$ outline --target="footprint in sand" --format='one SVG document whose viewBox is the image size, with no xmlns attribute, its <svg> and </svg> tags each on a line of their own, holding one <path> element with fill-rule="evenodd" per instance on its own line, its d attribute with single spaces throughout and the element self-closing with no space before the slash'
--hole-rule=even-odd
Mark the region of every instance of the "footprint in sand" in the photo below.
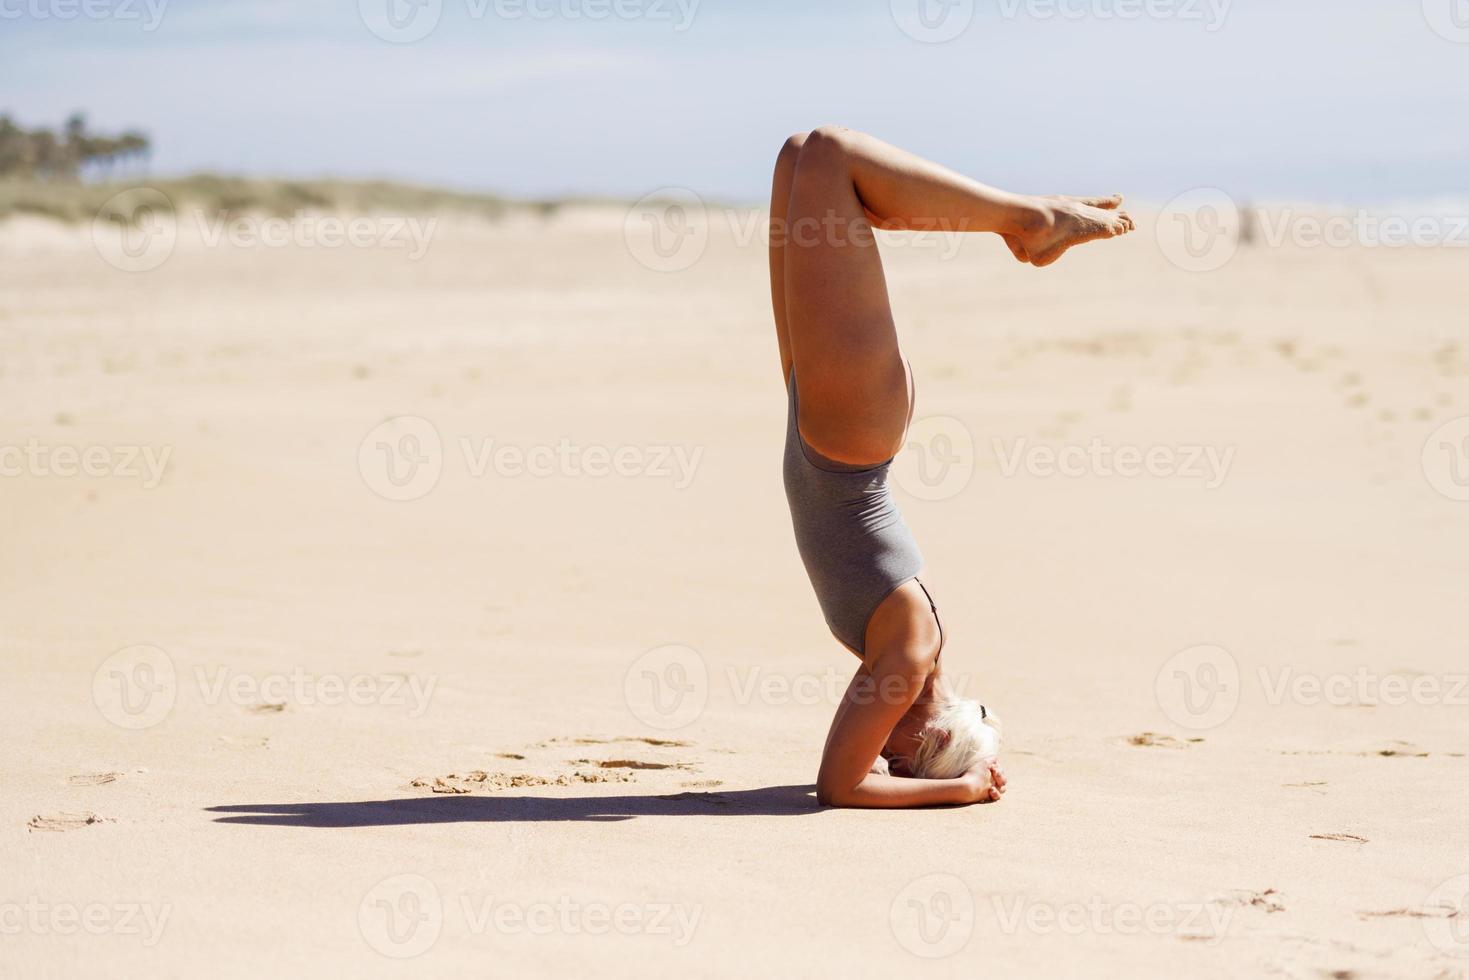
<svg viewBox="0 0 1469 980">
<path fill-rule="evenodd" d="M 1456 918 L 1459 910 L 1448 908 L 1424 909 L 1408 909 L 1404 908 L 1381 911 L 1360 911 L 1356 913 L 1361 919 L 1388 918 Z"/>
<path fill-rule="evenodd" d="M 218 737 L 218 741 L 227 747 L 240 749 L 261 748 L 267 747 L 269 743 L 269 738 L 264 736 L 237 736 L 223 735 Z"/>
<path fill-rule="evenodd" d="M 1222 901 L 1244 907 L 1254 908 L 1271 914 L 1286 911 L 1279 892 L 1273 888 L 1268 888 L 1262 891 L 1246 890 L 1238 890 L 1231 893 Z"/>
<path fill-rule="evenodd" d="M 415 779 L 410 784 L 413 788 L 426 789 L 437 794 L 461 795 L 481 791 L 496 791 L 505 789 L 550 786 L 566 786 L 599 783 L 632 782 L 636 778 L 628 771 L 581 771 L 550 777 L 533 774 L 520 774 L 474 770 L 462 774 L 454 773 L 436 777 Z"/>
<path fill-rule="evenodd" d="M 113 782 L 122 776 L 122 772 L 111 771 L 107 772 L 86 773 L 74 775 L 67 777 L 66 782 L 71 785 L 100 785 Z"/>
<path fill-rule="evenodd" d="M 535 744 L 535 748 L 543 748 L 562 744 L 585 745 L 600 745 L 624 743 L 634 743 L 657 747 L 688 747 L 693 744 L 686 741 L 639 737 L 557 737 Z"/>
<path fill-rule="evenodd" d="M 462 794 L 518 788 L 628 782 L 636 781 L 638 771 L 690 771 L 696 768 L 695 764 L 680 760 L 656 761 L 625 757 L 608 759 L 577 758 L 567 761 L 574 771 L 548 775 L 531 772 L 504 772 L 475 769 L 464 772 L 414 779 L 410 786 L 441 794 Z M 629 744 L 657 748 L 686 748 L 693 744 L 686 741 L 636 736 L 601 737 L 589 736 L 554 737 L 531 745 L 532 750 L 569 746 L 599 746 Z M 496 752 L 495 757 L 518 762 L 526 760 L 526 755 L 518 752 Z"/>
<path fill-rule="evenodd" d="M 1327 749 L 1310 749 L 1276 750 L 1278 754 L 1290 756 L 1316 756 L 1343 755 L 1363 757 L 1429 758 L 1431 753 L 1407 742 L 1398 742 L 1391 746 L 1376 750 L 1345 752 Z M 1443 753 L 1450 756 L 1462 756 L 1464 753 Z"/>
<path fill-rule="evenodd" d="M 624 759 L 602 760 L 581 759 L 572 761 L 572 765 L 590 765 L 605 769 L 654 770 L 665 770 L 672 769 L 685 770 L 693 768 L 691 764 L 682 762 L 663 763 Z"/>
<path fill-rule="evenodd" d="M 1126 738 L 1127 743 L 1134 746 L 1149 747 L 1158 747 L 1179 749 L 1186 748 L 1190 745 L 1204 742 L 1203 738 L 1190 738 L 1185 741 L 1169 735 L 1147 732 L 1143 732 Z"/>
<path fill-rule="evenodd" d="M 112 822 L 112 818 L 105 818 L 89 811 L 65 812 L 48 815 L 36 815 L 28 823 L 29 831 L 63 832 L 105 822 Z"/>
<path fill-rule="evenodd" d="M 1398 740 L 1387 747 L 1373 752 L 1358 753 L 1366 756 L 1394 757 L 1423 758 L 1429 757 L 1430 753 L 1411 743 Z"/>
</svg>

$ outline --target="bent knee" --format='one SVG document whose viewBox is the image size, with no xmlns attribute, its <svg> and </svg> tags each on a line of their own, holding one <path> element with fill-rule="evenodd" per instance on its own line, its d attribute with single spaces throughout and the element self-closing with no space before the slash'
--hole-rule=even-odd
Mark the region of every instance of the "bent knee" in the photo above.
<svg viewBox="0 0 1469 980">
<path fill-rule="evenodd" d="M 798 154 L 813 134 L 809 131 L 802 131 L 794 134 L 787 138 L 781 149 L 780 156 L 784 157 Z"/>
<path fill-rule="evenodd" d="M 781 196 L 789 194 L 803 149 L 809 138 L 810 133 L 797 133 L 788 138 L 781 148 L 776 161 L 774 180 L 777 195 Z"/>
<path fill-rule="evenodd" d="M 810 132 L 795 133 L 788 138 L 782 146 L 777 158 L 776 169 L 778 173 L 793 174 L 797 163 L 803 149 L 810 137 Z"/>
<path fill-rule="evenodd" d="M 820 179 L 847 172 L 850 168 L 852 131 L 840 126 L 822 126 L 812 131 L 803 142 L 799 155 L 800 171 Z"/>
<path fill-rule="evenodd" d="M 834 125 L 825 125 L 810 131 L 796 133 L 787 138 L 778 154 L 776 165 L 777 178 L 793 179 L 799 162 L 807 169 L 845 169 L 853 132 L 845 127 Z"/>
<path fill-rule="evenodd" d="M 831 144 L 844 148 L 855 134 L 853 130 L 841 125 L 828 124 L 816 128 L 809 134 L 812 141 L 824 144 Z"/>
</svg>

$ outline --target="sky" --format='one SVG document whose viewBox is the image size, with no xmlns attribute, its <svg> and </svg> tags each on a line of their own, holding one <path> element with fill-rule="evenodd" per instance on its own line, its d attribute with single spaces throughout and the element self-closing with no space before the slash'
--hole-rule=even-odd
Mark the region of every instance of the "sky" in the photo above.
<svg viewBox="0 0 1469 980">
<path fill-rule="evenodd" d="M 156 144 L 151 172 L 164 176 L 199 171 L 302 177 L 385 177 L 538 198 L 580 195 L 634 198 L 664 187 L 687 187 L 710 199 L 756 202 L 766 196 L 772 159 L 787 134 L 832 122 L 863 129 L 993 184 L 1027 193 L 1123 191 L 1157 202 L 1194 187 L 1218 187 L 1239 199 L 1369 203 L 1469 196 L 1469 0 L 0 0 L 0 109 L 27 125 L 57 125 L 73 110 L 84 110 L 97 130 L 142 128 Z"/>
</svg>

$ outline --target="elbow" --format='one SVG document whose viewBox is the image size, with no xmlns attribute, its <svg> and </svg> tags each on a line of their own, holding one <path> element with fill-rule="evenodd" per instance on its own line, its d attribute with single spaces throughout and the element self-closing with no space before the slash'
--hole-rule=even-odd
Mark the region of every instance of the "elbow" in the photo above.
<svg viewBox="0 0 1469 980">
<path fill-rule="evenodd" d="M 836 789 L 829 780 L 824 780 L 818 779 L 816 786 L 816 797 L 819 806 L 826 807 L 836 806 L 835 799 Z"/>
<path fill-rule="evenodd" d="M 841 807 L 849 805 L 856 787 L 846 786 L 839 781 L 823 777 L 818 777 L 816 788 L 816 797 L 819 805 L 825 807 Z"/>
</svg>

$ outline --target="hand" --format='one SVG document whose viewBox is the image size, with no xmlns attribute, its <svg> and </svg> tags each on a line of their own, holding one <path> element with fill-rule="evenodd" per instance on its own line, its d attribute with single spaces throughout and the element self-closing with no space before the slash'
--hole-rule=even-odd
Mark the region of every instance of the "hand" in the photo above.
<svg viewBox="0 0 1469 980">
<path fill-rule="evenodd" d="M 996 759 L 988 758 L 980 761 L 960 777 L 966 790 L 967 803 L 986 803 L 998 801 L 1004 795 L 1006 784 L 1006 778 Z"/>
</svg>

